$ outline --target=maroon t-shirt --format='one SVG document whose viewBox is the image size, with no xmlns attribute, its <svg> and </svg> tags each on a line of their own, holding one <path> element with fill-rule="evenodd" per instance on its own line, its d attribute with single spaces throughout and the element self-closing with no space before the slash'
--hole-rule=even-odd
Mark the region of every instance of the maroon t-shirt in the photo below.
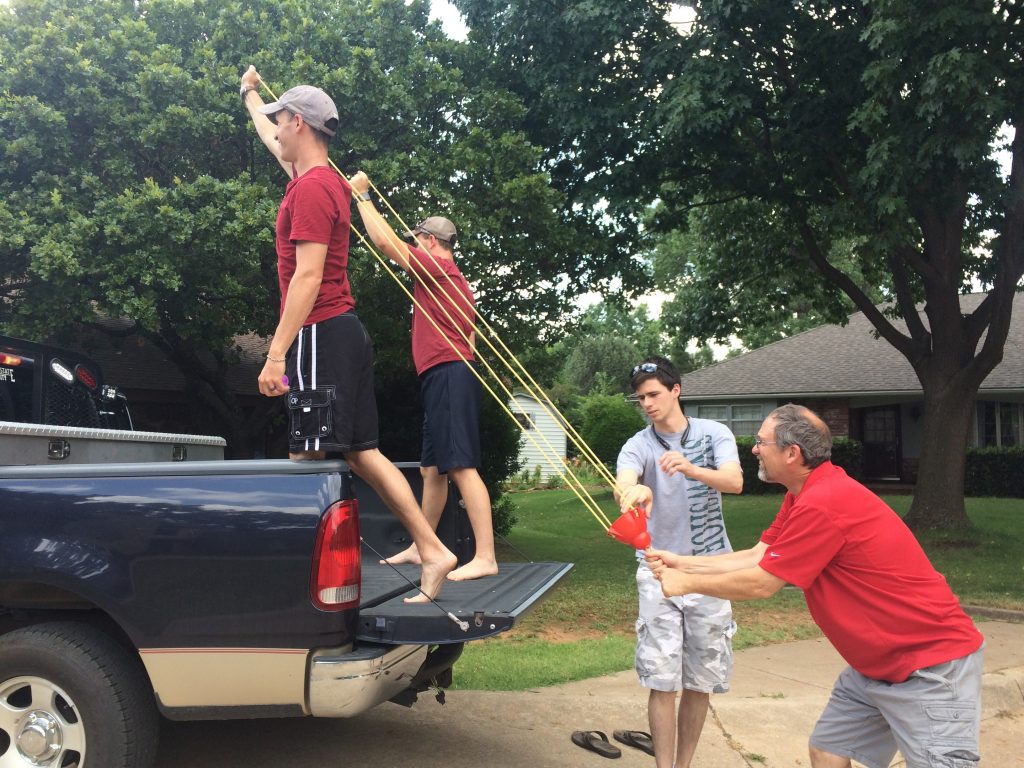
<svg viewBox="0 0 1024 768">
<path fill-rule="evenodd" d="M 355 307 L 347 274 L 351 209 L 351 190 L 335 171 L 326 166 L 317 166 L 289 182 L 279 209 L 276 224 L 276 244 L 282 313 L 290 282 L 296 270 L 296 244 L 302 240 L 328 245 L 319 294 L 304 324 L 308 325 L 345 313 Z"/>
<path fill-rule="evenodd" d="M 777 517 L 760 539 L 768 546 L 759 565 L 764 570 L 803 589 L 812 617 L 849 665 L 869 678 L 895 683 L 905 681 L 913 671 L 969 655 L 982 645 L 983 637 L 963 610 L 943 576 L 934 569 L 915 537 L 899 517 L 881 499 L 829 461 L 812 470 L 798 496 L 787 493 Z"/>
<path fill-rule="evenodd" d="M 474 298 L 468 283 L 452 260 L 437 258 L 424 250 L 410 245 L 410 268 L 414 274 L 414 286 L 413 295 L 415 300 L 412 323 L 412 348 L 415 367 L 418 375 L 441 363 L 461 360 L 474 361 L 473 352 L 466 340 L 471 337 L 475 323 Z"/>
</svg>

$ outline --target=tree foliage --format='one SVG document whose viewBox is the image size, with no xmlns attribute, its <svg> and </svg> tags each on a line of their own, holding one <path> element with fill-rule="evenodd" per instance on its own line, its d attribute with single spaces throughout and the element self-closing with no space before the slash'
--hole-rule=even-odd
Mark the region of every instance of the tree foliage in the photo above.
<svg viewBox="0 0 1024 768">
<path fill-rule="evenodd" d="M 1024 80 L 1021 76 L 1024 27 L 1016 0 L 945 0 L 924 4 L 903 0 L 775 3 L 768 0 L 694 1 L 695 19 L 678 30 L 666 21 L 668 1 L 577 0 L 556 4 L 541 0 L 455 0 L 468 19 L 472 39 L 492 52 L 529 108 L 529 136 L 547 149 L 546 161 L 572 201 L 585 207 L 605 198 L 607 215 L 623 232 L 641 232 L 641 221 L 666 231 L 687 227 L 698 210 L 702 236 L 714 238 L 693 278 L 701 287 L 687 299 L 688 324 L 718 338 L 758 325 L 764 314 L 807 309 L 833 320 L 852 302 L 911 363 L 924 391 L 924 433 L 918 485 L 908 522 L 919 527 L 967 526 L 962 500 L 965 449 L 977 388 L 1002 357 L 1014 294 L 1024 273 Z M 989 288 L 988 297 L 971 314 L 962 314 L 958 296 L 977 281 Z M 1004 174 L 992 154 L 995 148 L 1010 156 L 1010 173 Z M 876 308 L 875 287 L 884 287 L 889 309 Z"/>
<path fill-rule="evenodd" d="M 0 9 L 0 224 L 0 325 L 7 333 L 72 342 L 79 329 L 102 318 L 126 318 L 119 332 L 137 332 L 164 351 L 186 376 L 191 389 L 223 419 L 217 427 L 240 453 L 257 441 L 278 404 L 268 400 L 252 412 L 225 383 L 225 372 L 238 358 L 232 342 L 238 334 L 272 332 L 278 311 L 273 234 L 275 211 L 287 179 L 257 140 L 237 94 L 240 72 L 253 63 L 278 92 L 301 81 L 320 85 L 333 95 L 343 118 L 331 155 L 345 172 L 365 169 L 408 223 L 432 213 L 451 217 L 461 230 L 459 261 L 477 291 L 479 305 L 514 349 L 557 332 L 565 303 L 615 268 L 589 214 L 567 207 L 540 165 L 541 156 L 522 130 L 523 108 L 517 97 L 492 80 L 475 76 L 480 51 L 445 38 L 424 0 L 253 0 L 249 2 L 198 0 L 14 0 Z M 398 403 L 416 386 L 409 359 L 408 300 L 353 237 L 352 279 L 360 314 L 376 341 L 383 392 Z"/>
<path fill-rule="evenodd" d="M 564 370 L 566 381 L 581 394 L 599 393 L 604 394 L 618 393 L 623 394 L 628 390 L 628 371 L 640 358 L 637 347 L 627 339 L 610 335 L 586 337 L 576 344 L 566 359 Z"/>
</svg>

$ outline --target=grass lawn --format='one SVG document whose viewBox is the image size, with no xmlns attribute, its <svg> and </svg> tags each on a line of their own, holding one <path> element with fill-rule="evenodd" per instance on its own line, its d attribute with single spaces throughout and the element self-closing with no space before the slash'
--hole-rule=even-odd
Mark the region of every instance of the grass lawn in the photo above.
<svg viewBox="0 0 1024 768">
<path fill-rule="evenodd" d="M 518 520 L 506 545 L 499 545 L 500 561 L 569 561 L 577 565 L 567 579 L 513 631 L 493 639 L 468 644 L 456 668 L 455 688 L 469 689 L 515 690 L 572 681 L 632 668 L 636 612 L 635 561 L 632 549 L 609 538 L 570 490 L 546 490 L 513 494 Z M 968 513 L 977 528 L 968 534 L 928 537 L 923 543 L 933 563 L 946 577 L 963 603 L 1024 610 L 1024 500 L 968 499 Z M 734 649 L 821 635 L 808 614 L 801 591 L 786 587 L 770 600 L 733 603 L 734 614 L 739 630 L 734 638 Z M 782 496 L 725 496 L 725 513 L 730 539 L 735 550 L 753 546 L 777 512 Z M 590 491 L 612 521 L 618 514 L 609 490 Z M 885 499 L 900 515 L 906 512 L 912 498 L 896 495 Z"/>
</svg>

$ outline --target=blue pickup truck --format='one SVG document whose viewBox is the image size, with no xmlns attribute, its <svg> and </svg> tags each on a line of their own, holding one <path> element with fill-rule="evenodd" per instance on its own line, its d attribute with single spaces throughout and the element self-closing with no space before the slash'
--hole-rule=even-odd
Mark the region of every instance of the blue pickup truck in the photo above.
<svg viewBox="0 0 1024 768">
<path fill-rule="evenodd" d="M 371 490 L 340 461 L 169 461 L 0 467 L 0 764 L 6 768 L 145 768 L 155 760 L 159 716 L 180 720 L 298 716 L 351 717 L 387 701 L 411 705 L 422 691 L 447 687 L 464 643 L 506 631 L 572 569 L 565 563 L 502 563 L 499 576 L 446 585 L 436 604 L 403 602 L 414 593 L 418 567 L 379 565 L 376 552 L 393 553 L 407 546 L 407 534 Z M 471 530 L 452 497 L 438 532 L 463 561 L 472 550 Z M 415 487 L 420 476 L 416 464 L 400 465 Z"/>
</svg>

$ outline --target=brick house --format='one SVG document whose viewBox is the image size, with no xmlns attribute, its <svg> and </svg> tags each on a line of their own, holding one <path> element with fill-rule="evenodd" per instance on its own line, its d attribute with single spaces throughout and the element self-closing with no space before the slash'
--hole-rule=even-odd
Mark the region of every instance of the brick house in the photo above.
<svg viewBox="0 0 1024 768">
<path fill-rule="evenodd" d="M 915 482 L 922 437 L 922 389 L 910 363 L 886 341 L 876 337 L 874 328 L 862 312 L 851 315 L 847 326 L 825 325 L 682 376 L 682 397 L 689 415 L 725 422 L 738 435 L 753 435 L 771 409 L 788 402 L 800 403 L 820 413 L 836 436 L 848 436 L 863 442 L 865 479 Z M 1024 432 L 1024 293 L 1017 293 L 1002 362 L 991 372 L 979 390 L 971 438 L 971 446 L 1019 446 Z M 965 313 L 973 311 L 985 296 L 979 293 L 962 296 L 961 305 Z M 906 325 L 893 322 L 903 332 Z"/>
</svg>

